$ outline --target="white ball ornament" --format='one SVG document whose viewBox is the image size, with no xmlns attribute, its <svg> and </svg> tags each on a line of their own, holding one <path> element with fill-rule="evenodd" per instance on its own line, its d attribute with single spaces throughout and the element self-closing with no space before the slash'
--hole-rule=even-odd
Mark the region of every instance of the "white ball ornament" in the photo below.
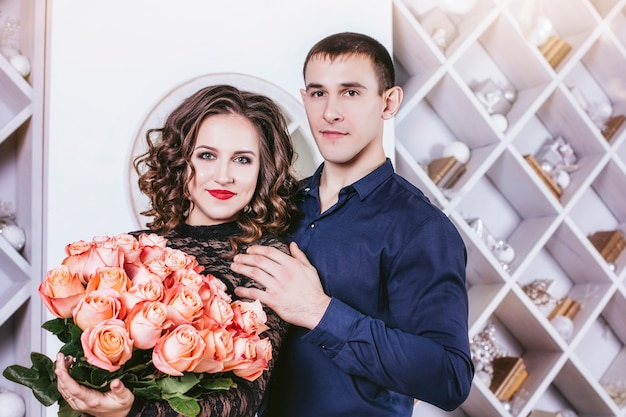
<svg viewBox="0 0 626 417">
<path fill-rule="evenodd" d="M 19 54 L 21 55 L 16 55 L 10 58 L 9 62 L 17 71 L 22 77 L 26 77 L 30 74 L 31 70 L 31 65 L 29 60 L 26 56 Z"/>
<path fill-rule="evenodd" d="M 555 181 L 563 190 L 567 188 L 571 183 L 571 178 L 569 174 L 565 171 L 562 170 L 557 173 Z"/>
<path fill-rule="evenodd" d="M 508 121 L 504 115 L 497 113 L 495 113 L 491 115 L 491 117 L 492 121 L 498 131 L 503 132 L 508 128 Z"/>
<path fill-rule="evenodd" d="M 21 251 L 24 247 L 26 238 L 23 230 L 18 226 L 13 224 L 9 224 L 0 229 L 0 235 L 14 247 L 17 251 Z"/>
<path fill-rule="evenodd" d="M 497 246 L 494 251 L 495 255 L 499 262 L 504 264 L 508 264 L 512 262 L 515 258 L 515 251 L 511 245 L 505 243 L 501 243 L 503 244 Z"/>
<path fill-rule="evenodd" d="M 463 164 L 467 163 L 469 161 L 471 153 L 469 147 L 464 143 L 459 141 L 455 141 L 450 143 L 451 144 L 446 145 L 443 151 L 443 156 L 448 157 L 452 156 L 458 161 Z"/>
<path fill-rule="evenodd" d="M 8 391 L 3 391 L 5 392 L 0 392 L 0 417 L 25 417 L 25 405 L 24 401 L 21 396 L 16 393 Z"/>
<path fill-rule="evenodd" d="M 560 315 L 556 315 L 551 321 L 556 330 L 561 336 L 565 341 L 570 341 L 573 335 L 574 331 L 574 326 L 573 322 L 570 318 Z"/>
</svg>

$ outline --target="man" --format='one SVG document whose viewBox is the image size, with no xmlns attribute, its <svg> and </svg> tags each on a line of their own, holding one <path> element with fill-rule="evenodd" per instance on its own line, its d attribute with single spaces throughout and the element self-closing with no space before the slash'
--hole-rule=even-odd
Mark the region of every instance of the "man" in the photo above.
<svg viewBox="0 0 626 417">
<path fill-rule="evenodd" d="M 304 216 L 293 235 L 292 257 L 268 247 L 254 246 L 234 259 L 231 269 L 257 280 L 266 290 L 238 287 L 235 292 L 238 296 L 259 300 L 274 310 L 293 327 L 283 345 L 269 388 L 266 407 L 260 414 L 267 417 L 346 416 L 411 416 L 415 397 L 446 410 L 456 409 L 469 395 L 473 373 L 469 347 L 467 320 L 468 303 L 465 282 L 466 247 L 451 221 L 415 187 L 395 173 L 384 153 L 382 140 L 384 123 L 396 114 L 402 101 L 402 89 L 394 84 L 393 62 L 385 47 L 370 37 L 354 33 L 340 33 L 321 40 L 309 51 L 304 66 L 305 88 L 301 93 L 311 130 L 324 161 L 312 177 L 303 181 L 301 208 Z"/>
</svg>

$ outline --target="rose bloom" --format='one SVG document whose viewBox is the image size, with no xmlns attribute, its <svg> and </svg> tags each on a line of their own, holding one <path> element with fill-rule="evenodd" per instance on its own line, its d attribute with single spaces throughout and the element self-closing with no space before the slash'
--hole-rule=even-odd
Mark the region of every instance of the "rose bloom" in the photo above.
<svg viewBox="0 0 626 417">
<path fill-rule="evenodd" d="M 110 319 L 99 323 L 95 326 L 86 328 L 81 336 L 81 343 L 85 356 L 86 361 L 92 365 L 110 372 L 116 371 L 131 358 L 133 349 L 133 343 L 126 329 L 125 323 L 121 320 L 117 319 Z"/>
<path fill-rule="evenodd" d="M 125 266 L 125 270 L 130 279 L 131 279 L 132 285 L 137 285 L 141 283 L 148 282 L 154 280 L 163 281 L 163 278 L 149 270 L 146 266 L 140 263 L 127 263 Z"/>
<path fill-rule="evenodd" d="M 247 334 L 259 334 L 270 328 L 265 324 L 267 320 L 267 316 L 259 300 L 255 300 L 254 302 L 248 302 L 237 300 L 231 304 L 234 315 L 234 321 L 241 331 Z"/>
<path fill-rule="evenodd" d="M 135 237 L 131 235 L 126 233 L 122 233 L 112 237 L 112 239 L 122 250 L 126 254 L 135 251 L 139 248 L 139 242 Z"/>
<path fill-rule="evenodd" d="M 103 241 L 101 242 L 93 243 L 88 250 L 68 256 L 62 261 L 62 265 L 67 265 L 72 273 L 78 273 L 83 283 L 87 283 L 99 267 L 123 267 L 124 263 L 124 254 L 120 248 L 113 241 Z"/>
<path fill-rule="evenodd" d="M 151 246 L 165 248 L 167 243 L 167 239 L 157 234 L 153 233 L 148 234 L 146 233 L 141 233 L 138 239 L 140 247 Z"/>
<path fill-rule="evenodd" d="M 87 251 L 92 248 L 92 244 L 93 243 L 82 240 L 80 240 L 66 245 L 65 249 L 65 253 L 69 256 L 76 255 L 78 255 Z"/>
<path fill-rule="evenodd" d="M 202 359 L 206 346 L 201 334 L 191 325 L 187 324 L 182 324 L 162 336 L 154 347 L 152 357 L 155 367 L 163 373 L 174 376 L 182 376 L 184 372 L 188 372 L 194 369 Z"/>
<path fill-rule="evenodd" d="M 161 300 L 164 294 L 164 287 L 162 282 L 156 277 L 145 282 L 139 282 L 138 284 L 134 284 L 125 292 L 121 293 L 121 300 L 124 307 L 127 311 L 132 310 L 136 304 L 142 301 L 156 301 Z"/>
<path fill-rule="evenodd" d="M 202 317 L 203 323 L 203 328 L 221 327 L 225 327 L 229 325 L 233 322 L 234 314 L 233 310 L 229 302 L 218 297 L 214 297 L 208 304 L 205 304 L 204 313 Z"/>
<path fill-rule="evenodd" d="M 272 356 L 271 349 L 271 345 L 268 338 L 262 340 L 255 336 L 247 337 L 235 337 L 233 342 L 234 348 L 234 355 L 232 359 L 224 362 L 224 367 L 223 371 L 232 371 L 237 375 L 250 381 L 256 379 L 264 370 L 268 368 L 268 363 Z"/>
<path fill-rule="evenodd" d="M 269 362 L 272 358 L 272 348 L 269 338 L 258 340 L 255 343 L 256 359 L 245 367 L 234 369 L 233 372 L 236 375 L 249 381 L 252 381 L 258 378 L 263 372 L 269 368 Z"/>
<path fill-rule="evenodd" d="M 62 265 L 47 272 L 46 277 L 40 284 L 38 290 L 42 300 L 52 314 L 60 318 L 71 318 L 74 309 L 85 295 L 85 289 L 77 273 L 72 273 L 67 266 Z"/>
<path fill-rule="evenodd" d="M 184 252 L 180 250 L 166 247 L 164 253 L 164 260 L 165 264 L 170 271 L 174 271 L 182 269 L 186 269 L 192 263 L 194 258 L 188 255 Z"/>
<path fill-rule="evenodd" d="M 101 322 L 109 319 L 122 318 L 124 312 L 119 293 L 113 289 L 107 288 L 108 289 L 96 290 L 86 295 L 78 304 L 74 310 L 73 315 L 74 322 L 81 330 L 85 330 L 89 327 L 95 326 Z"/>
<path fill-rule="evenodd" d="M 198 364 L 192 371 L 197 372 L 216 373 L 222 371 L 224 367 L 224 361 L 232 359 L 234 353 L 233 338 L 231 334 L 227 329 L 221 328 L 216 328 L 212 330 L 201 330 L 200 333 L 205 341 L 206 347 L 202 360 Z"/>
<path fill-rule="evenodd" d="M 100 289 L 111 288 L 120 293 L 126 292 L 131 286 L 131 281 L 123 268 L 117 267 L 99 267 L 91 277 L 86 288 L 87 293 Z"/>
<path fill-rule="evenodd" d="M 168 317 L 177 325 L 185 323 L 190 323 L 199 318 L 203 312 L 203 304 L 199 294 L 192 288 L 181 286 L 180 285 L 165 290 L 164 301 L 168 307 Z"/>
<path fill-rule="evenodd" d="M 172 272 L 164 281 L 164 285 L 168 288 L 174 287 L 176 285 L 182 285 L 188 287 L 194 288 L 199 290 L 205 283 L 204 277 L 199 273 L 191 269 L 179 269 Z"/>
<path fill-rule="evenodd" d="M 134 345 L 137 349 L 149 349 L 154 347 L 164 331 L 174 324 L 167 319 L 167 306 L 160 302 L 144 301 L 136 304 L 125 320 Z"/>
</svg>

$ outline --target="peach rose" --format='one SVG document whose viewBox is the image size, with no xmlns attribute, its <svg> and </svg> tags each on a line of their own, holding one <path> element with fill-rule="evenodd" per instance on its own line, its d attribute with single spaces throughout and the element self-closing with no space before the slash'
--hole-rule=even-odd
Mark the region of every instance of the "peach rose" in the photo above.
<svg viewBox="0 0 626 417">
<path fill-rule="evenodd" d="M 131 281 L 123 268 L 119 267 L 99 267 L 91 277 L 86 288 L 87 293 L 100 289 L 111 288 L 120 293 L 126 292 L 131 286 Z"/>
<path fill-rule="evenodd" d="M 87 251 L 92 248 L 92 243 L 82 240 L 80 240 L 69 244 L 65 246 L 65 253 L 69 256 L 78 255 Z"/>
<path fill-rule="evenodd" d="M 202 359 L 206 346 L 201 334 L 191 325 L 187 324 L 182 324 L 160 338 L 153 350 L 152 358 L 154 364 L 157 369 L 166 374 L 174 376 L 182 376 L 184 372 L 188 372 L 195 368 Z"/>
<path fill-rule="evenodd" d="M 113 289 L 107 288 L 108 289 L 96 290 L 86 295 L 78 304 L 74 310 L 73 315 L 74 322 L 80 329 L 84 330 L 106 320 L 120 318 L 122 318 L 124 312 L 119 293 Z"/>
<path fill-rule="evenodd" d="M 124 255 L 122 251 L 115 242 L 106 240 L 93 243 L 89 249 L 83 252 L 67 256 L 62 262 L 63 265 L 67 265 L 72 273 L 78 273 L 83 283 L 87 283 L 95 272 L 100 267 L 123 267 L 124 263 Z"/>
<path fill-rule="evenodd" d="M 177 325 L 185 323 L 190 323 L 199 318 L 203 312 L 203 304 L 199 294 L 192 288 L 181 286 L 180 285 L 165 290 L 164 301 L 168 307 L 168 317 Z"/>
<path fill-rule="evenodd" d="M 127 326 L 135 347 L 139 349 L 149 349 L 154 347 L 164 331 L 174 324 L 167 319 L 167 306 L 160 302 L 143 301 L 137 304 L 129 314 L 126 319 Z"/>
<path fill-rule="evenodd" d="M 224 367 L 223 371 L 230 371 L 243 378 L 250 380 L 256 379 L 264 370 L 268 368 L 268 363 L 272 356 L 271 349 L 271 344 L 267 338 L 262 340 L 255 336 L 248 337 L 235 337 L 233 342 L 234 350 L 234 354 L 232 359 L 224 362 Z"/>
<path fill-rule="evenodd" d="M 81 336 L 81 343 L 85 356 L 86 361 L 92 365 L 110 372 L 116 371 L 132 357 L 133 342 L 128 333 L 124 321 L 117 319 L 110 319 L 99 323 L 95 326 L 86 328 Z"/>
<path fill-rule="evenodd" d="M 179 269 L 172 272 L 164 281 L 164 285 L 169 288 L 178 285 L 182 285 L 188 287 L 199 289 L 205 284 L 203 276 L 195 271 L 191 269 Z"/>
<path fill-rule="evenodd" d="M 224 366 L 224 361 L 232 359 L 234 352 L 232 335 L 227 329 L 221 328 L 217 328 L 212 330 L 202 330 L 200 332 L 206 345 L 206 349 L 202 359 L 192 371 L 197 372 L 216 373 L 221 372 Z"/>
<path fill-rule="evenodd" d="M 151 246 L 165 248 L 167 243 L 167 239 L 157 234 L 153 233 L 147 234 L 148 233 L 143 233 L 138 236 L 139 245 L 142 247 L 147 246 Z"/>
<path fill-rule="evenodd" d="M 255 351 L 256 359 L 247 365 L 246 367 L 233 369 L 234 374 L 249 381 L 252 381 L 258 378 L 263 372 L 269 368 L 269 362 L 272 358 L 272 349 L 271 344 L 268 338 L 255 341 Z"/>
<path fill-rule="evenodd" d="M 85 295 L 85 289 L 77 273 L 72 273 L 67 266 L 62 265 L 47 272 L 46 277 L 40 284 L 38 290 L 42 300 L 52 314 L 60 318 L 71 318 L 74 309 Z"/>
<path fill-rule="evenodd" d="M 265 324 L 267 320 L 267 316 L 259 300 L 255 300 L 254 302 L 248 302 L 237 300 L 231 304 L 234 315 L 233 321 L 241 331 L 246 334 L 255 334 L 257 335 L 270 328 Z"/>
<path fill-rule="evenodd" d="M 166 247 L 164 251 L 164 261 L 166 265 L 170 272 L 175 271 L 182 269 L 186 269 L 194 262 L 194 257 L 188 255 L 184 252 L 180 250 Z"/>
<path fill-rule="evenodd" d="M 137 303 L 144 301 L 159 301 L 163 298 L 164 292 L 164 287 L 162 282 L 156 277 L 145 282 L 141 282 L 137 284 L 133 284 L 127 291 L 121 294 L 121 300 L 124 307 L 127 311 L 132 310 Z"/>
<path fill-rule="evenodd" d="M 135 264 L 125 264 L 125 270 L 132 282 L 132 285 L 137 285 L 141 283 L 151 281 L 155 279 L 162 282 L 163 278 L 156 274 L 152 273 L 145 265 L 139 263 Z"/>
<path fill-rule="evenodd" d="M 205 305 L 203 318 L 205 323 L 204 327 L 208 328 L 215 327 L 225 327 L 229 325 L 233 322 L 234 314 L 233 310 L 229 302 L 218 297 L 214 297 L 209 303 Z"/>
<path fill-rule="evenodd" d="M 126 233 L 122 233 L 112 237 L 112 239 L 120 248 L 125 254 L 135 252 L 139 247 L 139 242 L 135 237 L 131 235 Z"/>
</svg>

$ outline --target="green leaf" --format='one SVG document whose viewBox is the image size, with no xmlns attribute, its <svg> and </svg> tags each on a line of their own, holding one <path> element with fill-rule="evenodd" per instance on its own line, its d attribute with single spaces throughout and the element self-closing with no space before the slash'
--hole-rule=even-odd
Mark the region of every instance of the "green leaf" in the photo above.
<svg viewBox="0 0 626 417">
<path fill-rule="evenodd" d="M 231 378 L 222 377 L 224 378 L 214 377 L 201 382 L 201 386 L 207 390 L 228 390 L 235 387 L 236 385 Z"/>
<path fill-rule="evenodd" d="M 172 394 L 183 394 L 200 382 L 196 374 L 190 373 L 186 373 L 180 377 L 176 377 L 168 376 L 157 381 L 164 395 Z"/>
<path fill-rule="evenodd" d="M 30 388 L 39 402 L 46 406 L 52 405 L 61 397 L 57 389 L 56 378 L 54 374 L 54 362 L 46 356 L 34 351 L 31 355 L 32 367 L 28 368 L 18 365 L 13 365 L 6 368 L 3 372 L 3 376 L 12 381 Z"/>
<path fill-rule="evenodd" d="M 177 396 L 167 397 L 166 399 L 173 410 L 184 416 L 189 417 L 195 417 L 199 415 L 200 411 L 200 407 L 197 400 L 189 397 L 175 395 Z"/>
</svg>

